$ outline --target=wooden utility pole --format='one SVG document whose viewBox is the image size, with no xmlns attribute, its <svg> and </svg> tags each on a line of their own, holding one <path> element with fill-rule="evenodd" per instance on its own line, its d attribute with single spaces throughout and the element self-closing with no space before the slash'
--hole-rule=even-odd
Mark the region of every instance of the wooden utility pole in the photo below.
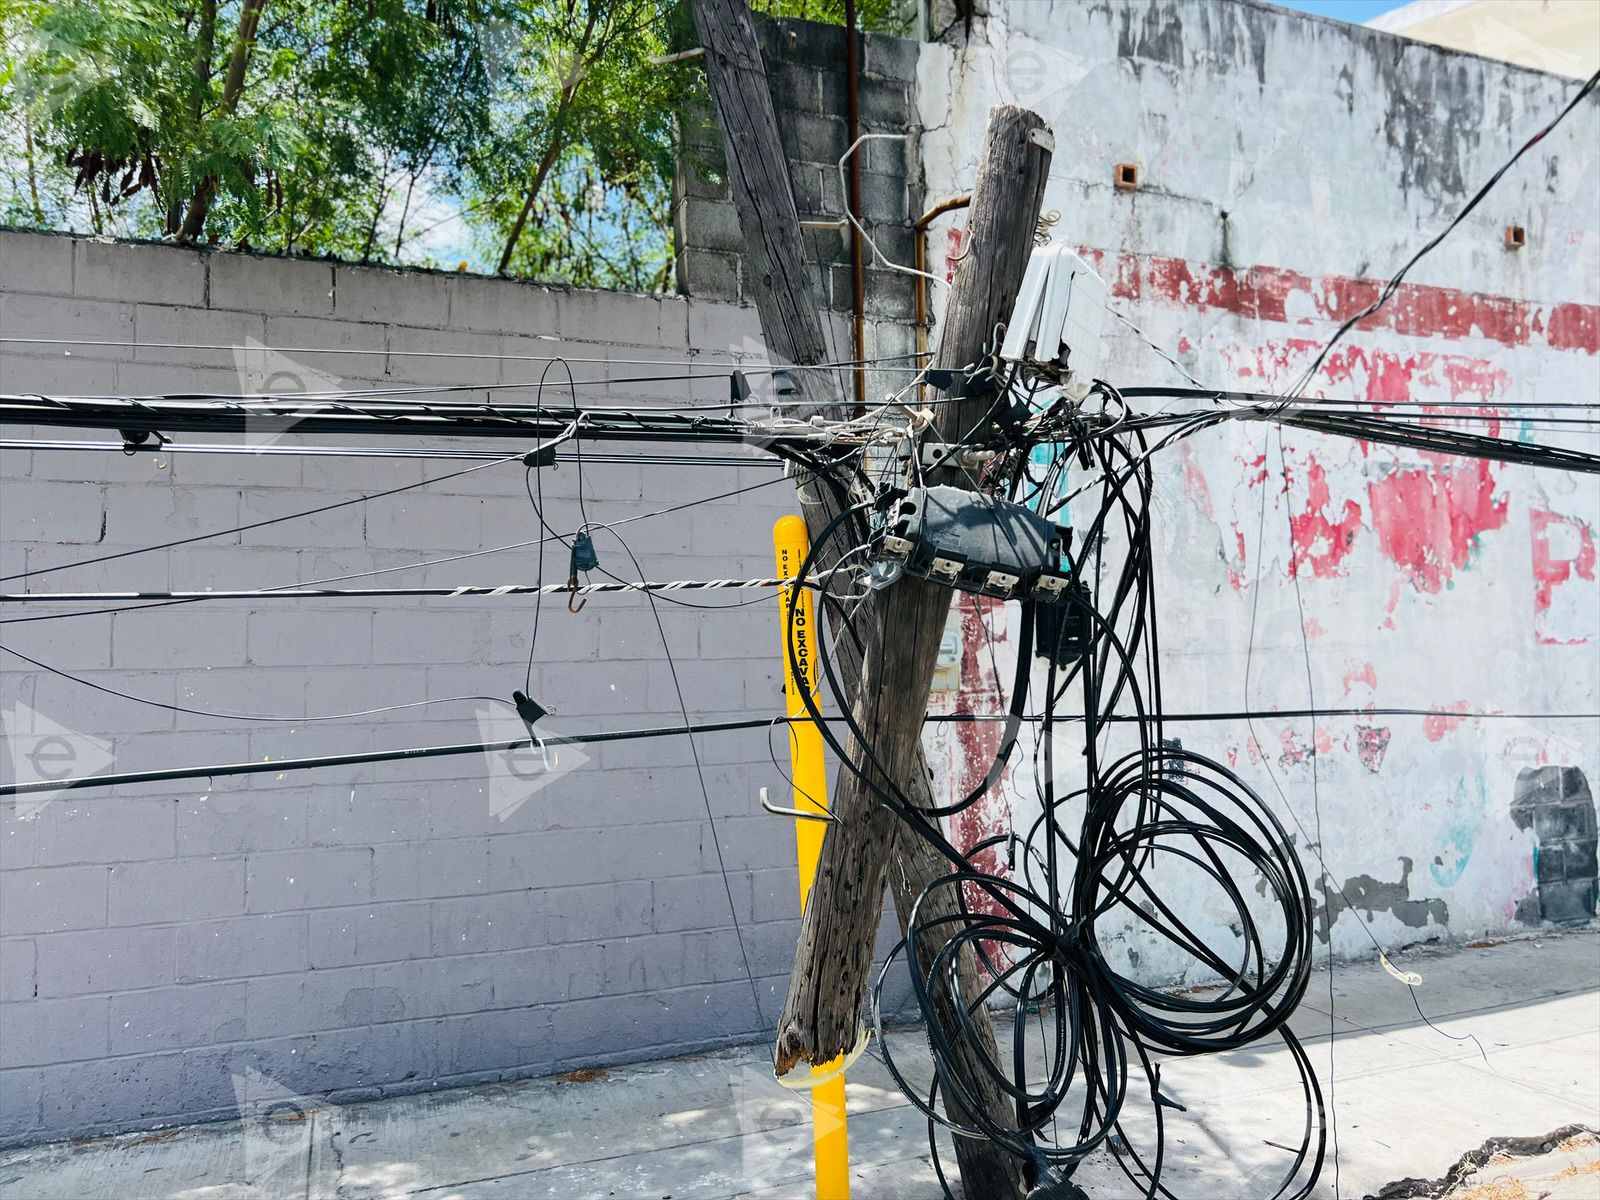
<svg viewBox="0 0 1600 1200">
<path fill-rule="evenodd" d="M 852 739 L 847 755 L 859 769 L 842 771 L 831 808 L 842 824 L 831 831 L 824 845 L 811 905 L 805 914 L 778 1040 L 779 1070 L 801 1061 L 824 1063 L 851 1044 L 870 965 L 874 934 L 881 911 L 883 880 L 896 819 L 879 801 L 875 789 L 909 791 L 907 784 L 923 769 L 920 740 L 937 652 L 953 593 L 947 587 L 906 577 L 874 597 L 876 628 L 886 634 L 877 654 L 866 657 L 853 715 L 867 742 Z M 1010 313 L 1031 247 L 1050 159 L 1051 138 L 1038 115 L 1005 105 L 992 111 L 968 219 L 965 251 L 954 278 L 934 367 L 959 371 L 980 362 L 991 351 L 994 327 Z M 984 432 L 994 399 L 980 395 L 939 407 L 933 434 L 952 444 Z"/>
<path fill-rule="evenodd" d="M 864 995 L 887 872 L 903 931 L 911 909 L 929 884 L 950 871 L 950 863 L 881 807 L 849 770 L 840 774 L 849 799 L 832 805 L 842 824 L 830 826 L 805 919 L 779 1038 L 780 1071 L 801 1061 L 828 1063 L 852 1044 Z M 746 247 L 745 274 L 773 360 L 802 366 L 827 362 L 826 345 L 801 241 L 799 222 L 760 50 L 745 0 L 692 0 L 723 137 L 730 183 Z M 920 731 L 950 593 L 906 579 L 856 616 L 853 638 L 837 638 L 837 670 L 880 754 L 888 754 L 895 785 L 917 808 L 934 806 Z M 980 176 L 987 184 L 985 201 L 973 198 L 980 267 L 969 253 L 951 298 L 938 362 L 960 368 L 981 358 L 992 324 L 1010 310 L 1029 249 L 1048 166 L 1048 137 L 1038 116 L 1009 108 L 996 111 Z M 970 1014 L 975 1040 L 959 1036 L 960 1020 L 948 992 L 936 988 L 936 1018 L 960 1049 L 957 1070 L 964 1088 L 991 1122 L 1014 1125 L 1014 1105 L 980 1066 L 980 1055 L 999 1061 L 987 1011 Z M 1004 1200 L 1022 1194 L 1023 1165 L 998 1145 L 961 1137 L 955 1143 L 967 1194 Z M 813 539 L 846 507 L 829 487 L 814 484 L 798 492 Z M 794 372 L 801 397 L 829 416 L 844 416 L 843 398 L 821 372 Z M 962 412 L 939 427 L 949 439 L 960 438 L 984 413 L 983 401 L 942 407 Z M 922 906 L 934 927 L 958 910 L 953 889 L 945 888 Z M 970 948 L 958 960 L 963 995 L 978 994 L 978 967 Z M 861 544 L 862 535 L 819 549 L 819 570 L 828 570 L 843 548 Z M 942 931 L 918 942 L 922 961 L 932 961 L 945 939 Z M 958 1122 L 972 1118 L 956 1104 L 949 1113 Z"/>
</svg>

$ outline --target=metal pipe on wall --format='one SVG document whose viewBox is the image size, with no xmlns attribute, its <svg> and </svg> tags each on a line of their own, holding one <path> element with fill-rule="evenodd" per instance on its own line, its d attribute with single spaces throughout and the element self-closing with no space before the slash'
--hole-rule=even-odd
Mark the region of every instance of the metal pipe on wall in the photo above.
<svg viewBox="0 0 1600 1200">
<path fill-rule="evenodd" d="M 859 43 L 855 0 L 845 0 L 845 41 L 848 144 L 854 147 L 860 136 L 859 103 Z M 852 321 L 854 356 L 857 361 L 865 360 L 864 262 L 863 243 L 860 229 L 851 225 Z M 863 220 L 861 208 L 860 154 L 851 154 L 849 164 L 849 184 L 848 209 L 858 222 Z M 866 388 L 866 372 L 859 370 L 853 373 L 856 415 L 865 414 Z"/>
<path fill-rule="evenodd" d="M 942 202 L 927 210 L 913 225 L 913 266 L 916 271 L 927 273 L 927 255 L 926 234 L 931 223 L 941 215 L 970 206 L 971 193 L 963 193 Z M 928 337 L 928 280 L 918 278 L 914 290 L 914 323 L 918 362 L 922 362 L 927 349 Z"/>
</svg>

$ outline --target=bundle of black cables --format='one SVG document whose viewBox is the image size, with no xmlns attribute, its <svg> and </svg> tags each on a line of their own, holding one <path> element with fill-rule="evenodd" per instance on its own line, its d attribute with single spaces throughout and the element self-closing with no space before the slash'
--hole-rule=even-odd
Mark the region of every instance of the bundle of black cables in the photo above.
<svg viewBox="0 0 1600 1200">
<path fill-rule="evenodd" d="M 951 871 L 927 886 L 907 922 L 907 934 L 884 962 L 871 998 L 882 1060 L 928 1121 L 931 1153 L 946 1195 L 953 1195 L 940 1160 L 940 1134 L 991 1140 L 1019 1159 L 1032 1196 L 1082 1196 L 1071 1180 L 1082 1161 L 1103 1147 L 1144 1196 L 1175 1196 L 1163 1183 L 1167 1108 L 1183 1107 L 1162 1093 L 1161 1065 L 1190 1056 L 1238 1051 L 1272 1034 L 1286 1044 L 1306 1098 L 1304 1127 L 1271 1197 L 1305 1197 L 1321 1171 L 1326 1137 L 1321 1091 L 1305 1052 L 1286 1025 L 1309 982 L 1312 955 L 1311 900 L 1307 882 L 1284 828 L 1260 798 L 1226 766 L 1163 742 L 1149 515 L 1152 452 L 1138 429 L 1112 429 L 1059 449 L 1040 480 L 1017 469 L 1010 484 L 1048 497 L 1069 454 L 1099 464 L 1101 500 L 1069 567 L 1083 588 L 1066 599 L 1072 619 L 1039 628 L 1079 631 L 1077 643 L 1040 645 L 1046 676 L 1041 710 L 1027 718 L 1036 611 L 1024 603 L 1016 675 L 1001 743 L 979 787 L 945 807 L 915 807 L 877 761 L 839 686 L 825 638 L 815 642 L 819 664 L 853 740 L 848 743 L 817 720 L 840 762 L 867 781 L 872 794 L 950 860 Z M 1025 834 L 1006 833 L 960 849 L 948 840 L 938 818 L 971 806 L 1003 776 L 1029 723 L 1039 730 L 1034 760 L 1041 814 Z M 916 1089 L 881 1032 L 884 983 L 902 969 L 908 973 L 934 1067 L 931 1087 Z M 1083 695 L 1081 785 L 1056 794 L 1058 714 L 1074 683 Z M 845 507 L 841 486 L 839 514 L 817 540 L 799 575 L 810 579 L 833 538 L 860 546 L 867 504 Z M 1136 935 L 1178 976 L 1205 984 L 1174 993 L 1141 981 L 1126 947 Z M 995 1047 L 973 1018 L 984 1006 L 1012 1011 L 1009 1046 Z M 1112 536 L 1127 541 L 1117 569 L 1107 580 L 1102 548 Z M 1016 867 L 1005 875 L 979 867 L 1002 842 Z M 1010 1119 L 1000 1120 L 980 1099 L 997 1088 L 1007 1099 Z M 1143 1076 L 1149 1105 L 1129 1104 L 1135 1070 Z M 1112 758 L 1105 748 L 1131 731 L 1135 745 Z M 820 582 L 826 598 L 836 566 Z"/>
</svg>

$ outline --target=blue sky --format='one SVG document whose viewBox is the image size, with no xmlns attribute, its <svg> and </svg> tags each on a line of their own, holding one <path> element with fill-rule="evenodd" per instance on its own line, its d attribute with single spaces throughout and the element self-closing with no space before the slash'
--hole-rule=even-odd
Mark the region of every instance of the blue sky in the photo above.
<svg viewBox="0 0 1600 1200">
<path fill-rule="evenodd" d="M 1282 7 L 1291 8 L 1353 23 L 1363 23 L 1383 13 L 1401 6 L 1407 0 L 1271 0 Z"/>
</svg>

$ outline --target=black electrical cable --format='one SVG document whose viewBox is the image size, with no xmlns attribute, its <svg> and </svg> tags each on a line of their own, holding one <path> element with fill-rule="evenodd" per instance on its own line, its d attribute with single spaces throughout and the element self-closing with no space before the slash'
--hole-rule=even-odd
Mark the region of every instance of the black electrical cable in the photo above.
<svg viewBox="0 0 1600 1200">
<path fill-rule="evenodd" d="M 496 703 L 512 706 L 507 698 L 482 695 L 465 695 L 433 698 L 344 713 L 307 715 L 283 715 L 255 714 L 203 709 L 167 703 L 94 682 L 26 655 L 8 646 L 0 645 L 0 652 L 9 654 L 49 673 L 84 687 L 136 703 L 177 713 L 230 720 L 297 724 L 345 720 L 447 703 L 470 702 Z"/>
<path fill-rule="evenodd" d="M 1490 177 L 1457 213 L 1449 223 L 1410 257 L 1388 281 L 1375 299 L 1343 322 L 1303 373 L 1300 379 L 1285 395 L 1285 401 L 1300 396 L 1319 372 L 1333 349 L 1347 333 L 1384 306 L 1393 296 L 1411 269 L 1442 242 L 1480 203 L 1525 153 L 1549 134 L 1600 84 L 1600 70 L 1591 76 L 1554 117 L 1519 148 Z"/>
<path fill-rule="evenodd" d="M 264 773 L 279 773 L 332 766 L 354 765 L 499 752 L 534 747 L 539 743 L 525 738 L 493 742 L 442 745 L 295 758 L 282 758 L 198 767 L 165 768 L 68 778 L 0 784 L 0 797 L 46 792 L 113 787 L 138 783 L 182 781 Z M 699 722 L 690 727 L 679 726 L 603 731 L 584 734 L 543 734 L 540 740 L 545 746 L 600 744 L 623 741 L 682 736 L 688 733 L 714 733 L 754 729 L 768 724 L 765 720 L 743 719 L 714 722 Z"/>
<path fill-rule="evenodd" d="M 758 1027 L 765 1025 L 759 990 L 751 964 L 717 827 L 709 790 L 694 734 L 676 663 L 654 593 L 646 593 L 653 619 L 658 632 L 685 732 L 706 814 L 710 836 L 725 892 L 735 936 L 752 998 L 754 1016 Z M 638 572 L 643 569 L 624 538 L 614 530 L 609 530 Z"/>
<path fill-rule="evenodd" d="M 1277 448 L 1285 498 L 1284 513 L 1290 545 L 1289 575 L 1293 584 L 1309 708 L 1316 706 L 1304 601 L 1299 579 L 1299 565 L 1294 556 L 1294 533 L 1290 508 L 1290 479 L 1284 448 L 1283 432 L 1280 426 L 1277 432 Z M 1341 1183 L 1337 1113 L 1335 1053 L 1337 1017 L 1332 954 L 1332 918 L 1325 906 L 1324 930 L 1329 953 L 1327 997 L 1329 1009 L 1328 1055 L 1329 1062 L 1328 1101 L 1331 1128 L 1334 1196 L 1338 1200 Z M 1312 739 L 1311 770 L 1314 841 L 1310 841 L 1321 864 L 1323 841 L 1319 769 L 1316 751 L 1316 716 L 1311 716 Z M 1253 645 L 1259 599 L 1264 540 L 1258 540 L 1255 593 L 1252 598 L 1251 649 Z M 1269 764 L 1264 762 L 1265 767 L 1285 807 L 1289 809 L 1288 799 Z M 1326 887 L 1333 879 L 1322 863 L 1322 883 L 1326 902 Z M 1261 509 L 1264 518 L 1267 488 L 1262 486 Z M 1258 537 L 1264 539 L 1264 530 L 1258 530 Z"/>
<path fill-rule="evenodd" d="M 244 532 L 376 500 L 461 477 L 491 467 L 520 460 L 522 455 L 512 455 L 400 486 L 225 529 L 218 529 L 176 540 L 1 576 L 0 583 L 121 559 L 143 553 L 172 548 L 210 539 Z"/>
<path fill-rule="evenodd" d="M 1149 1195 L 1160 1193 L 1162 1099 L 1153 1049 L 1167 1055 L 1237 1048 L 1268 1034 L 1284 1038 L 1307 1096 L 1308 1125 L 1277 1194 L 1306 1196 L 1324 1155 L 1320 1089 L 1286 1023 L 1310 976 L 1309 892 L 1286 835 L 1268 809 L 1227 768 L 1162 744 L 1149 520 L 1150 458 L 1155 450 L 1131 427 L 1132 446 L 1099 438 L 1105 500 L 1071 566 L 1080 581 L 1104 563 L 1099 543 L 1114 516 L 1130 540 L 1104 613 L 1090 600 L 1067 601 L 1090 637 L 1060 685 L 1050 679 L 1042 716 L 1046 735 L 1055 705 L 1074 676 L 1084 683 L 1088 789 L 1056 798 L 1045 779 L 1044 846 L 1024 846 L 1023 862 L 1049 860 L 1043 890 L 978 870 L 903 793 L 849 709 L 823 639 L 816 642 L 819 672 L 836 700 L 848 742 L 834 733 L 813 698 L 802 697 L 844 769 L 952 862 L 951 874 L 929 886 L 873 990 L 879 1022 L 883 984 L 893 963 L 907 966 L 935 1064 L 935 1083 L 925 1095 L 912 1088 L 884 1044 L 885 1063 L 934 1128 L 991 1140 L 1018 1157 L 1034 1187 L 1065 1176 L 1123 1125 L 1130 1071 L 1144 1071 L 1159 1134 L 1153 1158 L 1130 1154 L 1123 1168 Z M 1001 1122 L 985 1110 L 952 1040 L 977 1036 L 971 1014 L 1001 991 L 1052 1015 L 1046 1075 L 1032 1083 L 1020 1031 L 1006 1062 L 980 1056 L 991 1083 L 1017 1105 L 1013 1120 Z M 1139 922 L 1233 984 L 1220 998 L 1172 998 L 1119 975 L 1093 940 L 1093 922 L 1115 918 Z M 1244 934 L 1244 960 L 1227 963 L 1167 906 L 1150 874 L 1167 857 L 1198 868 L 1228 896 Z M 1123 700 L 1133 706 L 1140 748 L 1102 768 L 1095 748 Z M 1258 926 L 1235 878 L 1251 878 L 1251 867 L 1264 878 L 1282 919 Z M 800 573 L 817 576 L 817 560 L 865 506 L 844 509 L 820 532 Z M 965 995 L 958 963 L 969 948 L 999 969 L 991 985 Z M 1085 830 L 1075 842 L 1064 834 L 1058 806 L 1081 799 L 1086 803 Z M 1004 746 L 1026 718 L 1026 669 L 1013 687 Z M 956 916 L 923 919 L 942 889 L 954 890 Z M 1069 1092 L 1080 1097 L 1075 1136 L 1062 1131 L 1059 1120 Z M 1024 668 L 1031 658 L 1032 606 L 1024 606 L 1019 652 Z M 1063 891 L 1066 867 L 1054 867 L 1058 841 L 1073 845 L 1072 885 Z M 936 1020 L 942 999 L 954 997 L 955 1029 Z M 984 913 L 965 901 L 974 889 L 995 907 Z M 1014 966 L 1005 969 L 989 951 L 1007 946 Z M 1283 940 L 1269 948 L 1264 927 L 1284 929 Z M 991 785 L 1005 759 L 1004 749 L 986 774 Z M 944 1178 L 936 1139 L 930 1141 L 937 1171 Z M 1028 1026 L 1019 1008 L 1013 1030 Z"/>
<path fill-rule="evenodd" d="M 539 538 L 439 558 L 279 585 L 262 590 L 280 591 L 318 587 L 327 584 L 438 565 L 536 546 L 551 540 L 560 540 L 560 535 L 550 532 Z M 140 604 L 130 604 L 92 610 L 0 619 L 0 625 L 65 619 L 80 616 L 106 615 L 122 612 L 137 612 L 199 602 L 211 597 L 194 596 Z M 750 485 L 618 519 L 596 528 L 607 528 L 686 510 L 708 503 L 741 495 L 787 481 L 781 476 Z M 127 553 L 134 554 L 159 547 L 147 547 Z"/>
<path fill-rule="evenodd" d="M 122 443 L 53 439 L 0 439 L 0 451 L 97 452 L 119 452 L 125 455 L 211 455 L 263 457 L 356 458 L 471 461 L 476 460 L 500 460 L 506 456 L 501 452 L 457 448 L 332 446 L 290 444 L 261 446 L 238 443 L 183 443 L 168 439 L 159 444 L 129 446 Z M 588 452 L 591 463 L 661 465 L 680 467 L 780 466 L 766 459 L 747 455 L 620 453 Z M 557 454 L 556 463 L 570 461 L 569 456 Z"/>
</svg>

